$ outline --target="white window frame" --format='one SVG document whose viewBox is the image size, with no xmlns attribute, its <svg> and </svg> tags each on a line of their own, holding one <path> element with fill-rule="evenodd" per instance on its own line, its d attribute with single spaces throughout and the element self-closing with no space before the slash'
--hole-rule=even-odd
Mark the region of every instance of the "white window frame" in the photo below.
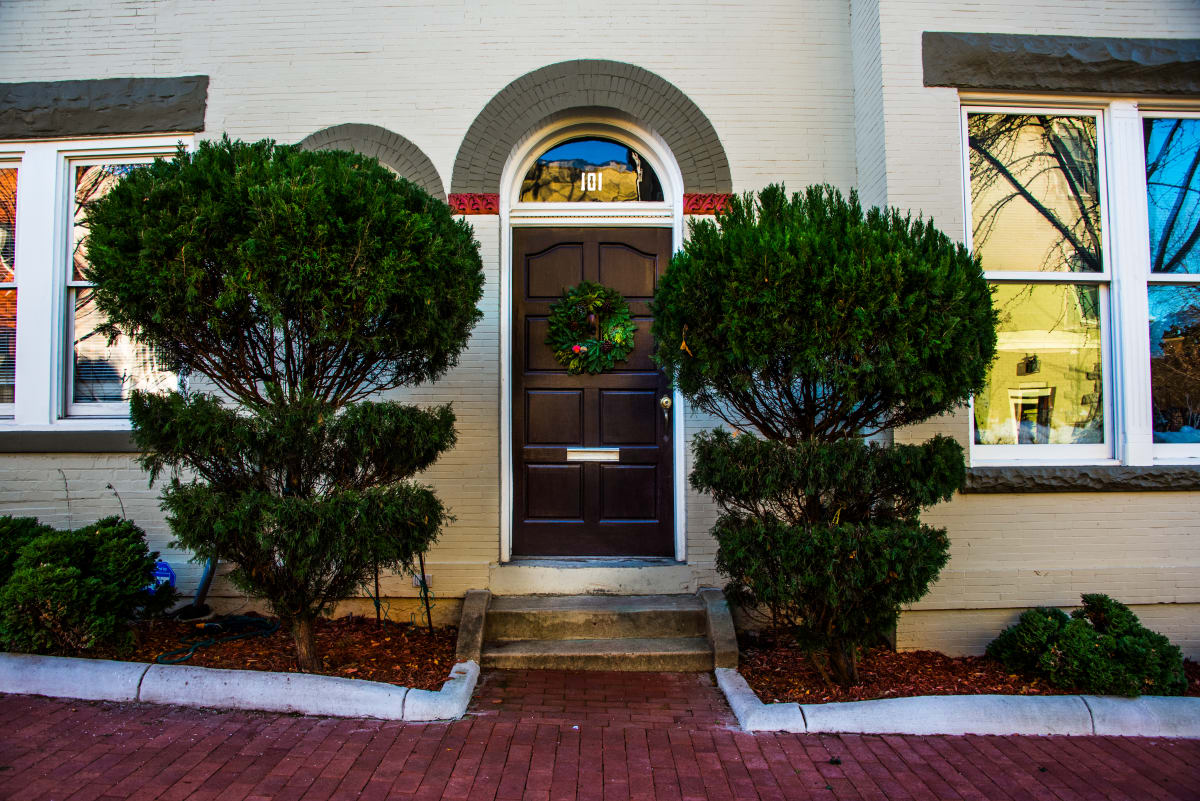
<svg viewBox="0 0 1200 801">
<path fill-rule="evenodd" d="M 974 399 L 970 402 L 971 456 L 972 464 L 995 463 L 1006 464 L 1036 462 L 1040 464 L 1105 463 L 1114 462 L 1114 431 L 1113 370 L 1110 341 L 1113 323 L 1110 294 L 1114 271 L 1112 266 L 1106 154 L 1105 117 L 1103 106 L 1061 107 L 1002 104 L 970 104 L 963 102 L 960 111 L 961 165 L 963 181 L 964 240 L 968 248 L 973 249 L 973 224 L 967 120 L 969 114 L 1026 114 L 1035 109 L 1038 113 L 1057 116 L 1094 117 L 1096 121 L 1098 182 L 1100 209 L 1102 272 L 998 271 L 985 271 L 984 275 L 989 284 L 1007 283 L 1061 285 L 1070 283 L 1099 286 L 1100 345 L 1103 404 L 1103 442 L 1098 444 L 1038 444 L 980 445 L 975 442 L 975 420 Z"/>
<path fill-rule="evenodd" d="M 195 135 L 188 132 L 155 135 L 8 141 L 0 141 L 0 161 L 15 162 L 19 170 L 16 251 L 18 297 L 15 401 L 11 419 L 0 420 L 0 431 L 121 431 L 130 429 L 127 404 L 83 404 L 85 415 L 72 415 L 68 403 L 73 359 L 70 350 L 73 311 L 66 307 L 71 274 L 73 223 L 73 166 L 82 163 L 118 163 L 172 156 L 181 142 L 189 151 L 195 148 Z"/>
<path fill-rule="evenodd" d="M 1036 96 L 993 96 L 964 94 L 960 99 L 960 145 L 962 160 L 964 241 L 971 248 L 973 232 L 966 121 L 968 113 L 999 113 L 1094 114 L 1098 117 L 1097 138 L 1104 271 L 1100 273 L 984 272 L 988 282 L 1100 283 L 1101 287 L 1101 337 L 1106 453 L 1082 452 L 1095 446 L 1057 445 L 980 446 L 974 443 L 974 403 L 970 405 L 970 455 L 972 465 L 1003 465 L 1122 464 L 1141 467 L 1162 464 L 1200 465 L 1200 444 L 1153 443 L 1151 393 L 1148 289 L 1152 285 L 1200 284 L 1200 275 L 1151 274 L 1143 120 L 1149 117 L 1200 118 L 1200 109 L 1195 101 L 1148 101 L 1131 98 L 1048 98 Z M 1109 197 L 1120 199 L 1116 209 L 1109 204 Z"/>
<path fill-rule="evenodd" d="M 1151 388 L 1151 367 L 1149 359 L 1149 332 L 1148 299 L 1149 289 L 1155 286 L 1188 285 L 1200 287 L 1200 273 L 1151 273 L 1148 210 L 1148 188 L 1143 184 L 1141 199 L 1146 216 L 1145 233 L 1146 240 L 1142 249 L 1143 256 L 1140 271 L 1144 276 L 1146 284 L 1143 290 L 1147 305 L 1146 329 L 1147 343 L 1147 358 L 1144 380 L 1148 396 Z M 1149 423 L 1153 461 L 1163 463 L 1200 463 L 1200 443 L 1153 443 L 1153 429 L 1152 410 L 1149 406 L 1146 413 L 1151 416 Z M 1200 120 L 1200 110 L 1166 109 L 1151 107 L 1140 110 L 1138 117 L 1139 152 L 1144 155 L 1145 147 L 1141 137 L 1144 131 L 1143 123 L 1145 119 L 1177 118 Z M 1145 168 L 1143 156 L 1142 169 L 1143 182 Z"/>
</svg>

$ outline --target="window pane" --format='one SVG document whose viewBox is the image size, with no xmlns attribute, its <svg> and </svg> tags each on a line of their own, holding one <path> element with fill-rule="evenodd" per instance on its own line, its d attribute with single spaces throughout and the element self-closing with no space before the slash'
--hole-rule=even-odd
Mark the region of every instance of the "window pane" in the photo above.
<svg viewBox="0 0 1200 801">
<path fill-rule="evenodd" d="M 1200 443 L 1200 285 L 1177 285 L 1173 286 L 1150 286 L 1149 291 L 1152 396 L 1154 441 L 1164 443 Z"/>
<path fill-rule="evenodd" d="M 15 281 L 15 248 L 17 168 L 0 168 L 0 283 Z"/>
<path fill-rule="evenodd" d="M 988 271 L 1019 270 L 1029 271 L 1090 272 L 1103 270 L 1096 121 L 1092 116 L 1025 115 L 970 113 L 967 119 L 974 249 Z"/>
<path fill-rule="evenodd" d="M 991 367 L 987 388 L 975 398 L 975 444 L 1098 444 L 1103 442 L 1103 416 L 1099 288 L 1093 285 L 1031 284 L 997 284 L 993 301 L 1000 313 L 997 356 Z"/>
<path fill-rule="evenodd" d="M 10 404 L 14 402 L 15 380 L 16 306 L 17 289 L 1 289 L 0 294 L 0 404 Z"/>
<path fill-rule="evenodd" d="M 1144 119 L 1144 132 L 1150 237 L 1151 266 L 1152 272 L 1173 273 L 1200 273 L 1200 151 L 1200 119 Z"/>
<path fill-rule="evenodd" d="M 72 243 L 73 247 L 72 280 L 84 282 L 84 269 L 87 263 L 86 252 L 86 226 L 83 220 L 86 210 L 87 204 L 104 196 L 121 178 L 141 164 L 103 164 L 85 166 L 77 165 L 74 170 L 75 186 L 73 196 L 74 207 L 73 212 L 74 225 Z"/>
<path fill-rule="evenodd" d="M 524 202 L 637 201 L 662 201 L 664 197 L 659 179 L 644 157 L 628 146 L 603 138 L 578 138 L 555 146 L 540 156 L 524 178 L 520 199 Z"/>
<path fill-rule="evenodd" d="M 71 298 L 74 311 L 74 337 L 73 350 L 74 362 L 73 403 L 106 403 L 127 401 L 133 389 L 162 390 L 177 388 L 176 376 L 168 370 L 164 359 L 151 349 L 122 335 L 110 345 L 107 337 L 95 330 L 105 319 L 94 303 L 92 290 L 86 288 L 71 289 Z"/>
</svg>

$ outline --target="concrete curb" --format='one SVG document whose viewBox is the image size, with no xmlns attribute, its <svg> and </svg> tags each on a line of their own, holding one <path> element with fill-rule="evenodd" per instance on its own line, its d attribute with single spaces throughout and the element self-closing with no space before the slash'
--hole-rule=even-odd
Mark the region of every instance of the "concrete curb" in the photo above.
<svg viewBox="0 0 1200 801">
<path fill-rule="evenodd" d="M 473 660 L 459 663 L 452 668 L 450 677 L 443 685 L 440 691 L 429 691 L 410 688 L 404 706 L 404 721 L 425 721 L 459 719 L 464 714 L 471 698 L 480 673 L 479 664 Z"/>
<path fill-rule="evenodd" d="M 138 701 L 140 684 L 149 664 L 140 663 L 20 654 L 0 653 L 0 692 L 29 694 L 53 697 L 65 697 L 89 700 Z"/>
<path fill-rule="evenodd" d="M 218 669 L 102 660 L 0 653 L 0 692 L 107 701 L 136 701 L 210 708 L 228 708 L 339 717 L 364 717 L 418 722 L 457 719 L 465 713 L 480 672 L 475 661 L 457 663 L 440 691 L 416 690 L 378 682 L 308 674 Z"/>
<path fill-rule="evenodd" d="M 825 704 L 763 703 L 736 670 L 716 669 L 717 680 L 742 728 L 748 731 L 784 731 L 802 733 L 856 733 L 934 735 L 990 734 L 995 735 L 1098 735 L 1200 738 L 1200 698 L 1143 696 L 1135 699 L 1100 696 L 1008 696 L 1004 695 L 928 696 Z"/>
</svg>

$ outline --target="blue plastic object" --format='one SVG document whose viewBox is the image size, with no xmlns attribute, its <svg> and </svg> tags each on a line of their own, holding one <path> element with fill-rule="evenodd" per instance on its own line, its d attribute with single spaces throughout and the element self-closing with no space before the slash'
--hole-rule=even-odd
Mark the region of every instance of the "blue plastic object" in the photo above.
<svg viewBox="0 0 1200 801">
<path fill-rule="evenodd" d="M 158 560 L 155 565 L 153 572 L 153 584 L 152 589 L 156 589 L 162 585 L 167 584 L 173 588 L 176 586 L 176 575 L 168 562 L 162 560 Z"/>
</svg>

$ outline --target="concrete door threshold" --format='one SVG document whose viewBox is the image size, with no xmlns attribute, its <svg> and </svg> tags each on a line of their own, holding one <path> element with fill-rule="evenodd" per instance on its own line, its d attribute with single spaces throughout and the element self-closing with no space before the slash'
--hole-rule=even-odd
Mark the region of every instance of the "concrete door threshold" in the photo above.
<svg viewBox="0 0 1200 801">
<path fill-rule="evenodd" d="M 490 565 L 488 587 L 494 595 L 551 595 L 584 594 L 644 595 L 689 593 L 697 590 L 692 566 L 669 559 L 619 558 L 576 558 L 528 558 Z"/>
</svg>

